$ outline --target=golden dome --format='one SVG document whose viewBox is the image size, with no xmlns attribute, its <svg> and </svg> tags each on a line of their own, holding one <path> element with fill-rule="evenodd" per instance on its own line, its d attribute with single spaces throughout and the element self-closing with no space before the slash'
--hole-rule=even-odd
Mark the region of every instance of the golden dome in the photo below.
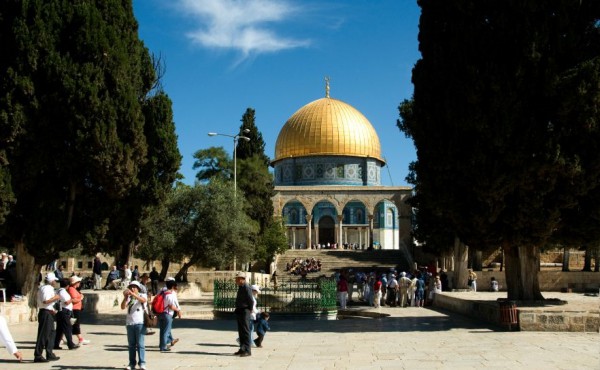
<svg viewBox="0 0 600 370">
<path fill-rule="evenodd" d="M 291 157 L 326 155 L 336 155 L 374 158 L 384 163 L 381 154 L 380 142 L 377 134 L 373 127 L 366 117 L 353 107 L 341 101 L 328 97 L 313 101 L 301 108 L 291 116 L 280 131 L 276 144 L 274 162 Z"/>
</svg>

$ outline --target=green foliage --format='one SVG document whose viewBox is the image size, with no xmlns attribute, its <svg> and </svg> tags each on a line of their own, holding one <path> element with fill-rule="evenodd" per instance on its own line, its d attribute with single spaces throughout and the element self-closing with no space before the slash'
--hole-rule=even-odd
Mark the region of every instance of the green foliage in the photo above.
<svg viewBox="0 0 600 370">
<path fill-rule="evenodd" d="M 1 176 L 5 184 L 9 179 L 11 187 L 2 187 L 0 205 L 5 205 L 12 195 L 16 201 L 0 231 L 0 235 L 11 242 L 25 241 L 27 250 L 41 263 L 49 261 L 59 253 L 81 243 L 89 251 L 91 247 L 115 238 L 116 228 L 129 233 L 120 239 L 124 242 L 134 241 L 141 208 L 158 200 L 164 188 L 170 186 L 180 157 L 176 148 L 170 101 L 165 95 L 149 96 L 156 79 L 151 57 L 138 36 L 131 1 L 111 0 L 81 1 L 50 0 L 24 1 L 7 0 L 0 3 L 2 57 L 0 61 L 0 131 L 10 139 L 0 139 Z M 113 236 L 106 233 L 113 229 Z"/>
<path fill-rule="evenodd" d="M 422 14 L 420 22 L 419 46 L 422 56 L 413 70 L 414 101 L 401 104 L 399 127 L 414 140 L 419 160 L 414 165 L 417 215 L 422 235 L 432 235 L 452 229 L 462 241 L 479 248 L 506 246 L 505 251 L 524 261 L 528 256 L 516 247 L 526 246 L 531 250 L 546 244 L 564 223 L 565 210 L 572 209 L 599 180 L 600 159 L 597 155 L 600 129 L 598 125 L 600 38 L 598 28 L 600 5 L 597 1 L 526 1 L 510 0 L 501 2 L 420 0 Z M 521 281 L 512 280 L 507 283 L 517 299 L 536 297 L 537 280 Z M 514 274 L 523 280 L 535 272 L 522 270 Z"/>
<path fill-rule="evenodd" d="M 271 219 L 271 221 L 267 226 L 257 242 L 256 257 L 258 259 L 266 261 L 270 259 L 273 255 L 284 253 L 288 248 L 288 242 L 286 234 L 286 230 L 282 219 L 279 217 Z"/>
<path fill-rule="evenodd" d="M 209 147 L 211 148 L 198 150 L 194 153 L 194 157 L 196 160 L 193 165 L 193 169 L 197 169 L 199 171 L 196 175 L 197 180 L 201 182 L 206 182 L 214 178 L 224 180 L 233 178 L 233 161 L 223 147 Z"/>
<path fill-rule="evenodd" d="M 242 160 L 250 158 L 257 154 L 267 167 L 270 161 L 268 156 L 265 153 L 265 143 L 263 139 L 262 134 L 258 129 L 255 123 L 255 110 L 251 108 L 247 108 L 247 109 L 243 116 L 241 121 L 242 123 L 240 127 L 240 135 L 250 138 L 250 141 L 243 140 L 239 140 L 237 146 L 237 158 Z M 249 130 L 249 132 L 245 132 L 244 130 Z"/>
<path fill-rule="evenodd" d="M 244 160 L 238 161 L 238 178 L 237 182 L 239 191 L 243 193 L 247 201 L 247 205 L 246 212 L 250 218 L 258 222 L 262 231 L 267 225 L 271 222 L 273 215 L 273 207 L 272 198 L 274 194 L 273 185 L 273 178 L 267 167 L 259 155 L 255 155 Z"/>
<path fill-rule="evenodd" d="M 254 245 L 250 242 L 256 238 L 257 225 L 243 212 L 245 200 L 241 195 L 234 197 L 230 184 L 214 179 L 208 184 L 197 184 L 193 187 L 183 186 L 176 187 L 164 206 L 156 207 L 143 222 L 141 245 L 137 252 L 139 256 L 145 259 L 160 259 L 167 257 L 174 262 L 187 256 L 191 265 L 195 264 L 222 269 L 229 265 L 235 256 L 241 261 L 249 261 L 254 253 Z"/>
</svg>

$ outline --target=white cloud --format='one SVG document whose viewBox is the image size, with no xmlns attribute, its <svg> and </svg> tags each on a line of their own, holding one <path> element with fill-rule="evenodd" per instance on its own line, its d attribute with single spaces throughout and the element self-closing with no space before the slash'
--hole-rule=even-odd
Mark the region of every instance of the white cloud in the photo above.
<svg viewBox="0 0 600 370">
<path fill-rule="evenodd" d="M 301 39 L 287 38 L 278 34 L 273 26 L 277 23 L 293 21 L 301 12 L 300 8 L 285 0 L 180 0 L 180 4 L 183 10 L 198 21 L 197 29 L 188 33 L 188 37 L 194 42 L 206 47 L 237 50 L 241 52 L 244 58 L 250 55 L 308 46 L 310 41 Z"/>
</svg>

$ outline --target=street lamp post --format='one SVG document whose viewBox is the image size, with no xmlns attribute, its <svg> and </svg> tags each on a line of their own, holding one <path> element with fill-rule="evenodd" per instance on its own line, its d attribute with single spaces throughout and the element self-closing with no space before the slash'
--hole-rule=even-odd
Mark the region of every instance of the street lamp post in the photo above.
<svg viewBox="0 0 600 370">
<path fill-rule="evenodd" d="M 207 136 L 223 136 L 233 138 L 233 142 L 234 148 L 233 146 L 234 168 L 234 197 L 238 196 L 237 195 L 237 143 L 239 139 L 245 140 L 246 141 L 250 141 L 250 138 L 242 135 L 242 134 L 233 135 L 217 133 L 213 132 L 209 132 Z M 249 133 L 250 131 L 249 129 L 245 129 L 241 132 L 245 133 Z"/>
<path fill-rule="evenodd" d="M 233 135 L 217 133 L 213 132 L 209 132 L 207 136 L 223 136 L 233 138 L 233 143 L 234 147 L 233 151 L 234 163 L 234 199 L 237 198 L 237 143 L 239 139 L 245 140 L 246 141 L 250 141 L 250 138 L 242 135 L 242 134 Z M 236 256 L 234 256 L 233 265 L 233 270 L 236 271 Z M 242 132 L 246 134 L 251 131 L 248 129 L 243 129 Z"/>
</svg>

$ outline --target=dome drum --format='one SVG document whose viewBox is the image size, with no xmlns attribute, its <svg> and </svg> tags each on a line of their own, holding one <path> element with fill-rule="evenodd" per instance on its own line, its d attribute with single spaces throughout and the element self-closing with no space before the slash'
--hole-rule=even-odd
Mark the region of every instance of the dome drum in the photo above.
<svg viewBox="0 0 600 370">
<path fill-rule="evenodd" d="M 375 158 L 340 156 L 309 156 L 303 157 L 282 159 L 274 164 L 274 182 L 276 186 L 296 186 L 329 185 L 370 186 L 379 186 L 381 182 L 381 162 Z"/>
</svg>

